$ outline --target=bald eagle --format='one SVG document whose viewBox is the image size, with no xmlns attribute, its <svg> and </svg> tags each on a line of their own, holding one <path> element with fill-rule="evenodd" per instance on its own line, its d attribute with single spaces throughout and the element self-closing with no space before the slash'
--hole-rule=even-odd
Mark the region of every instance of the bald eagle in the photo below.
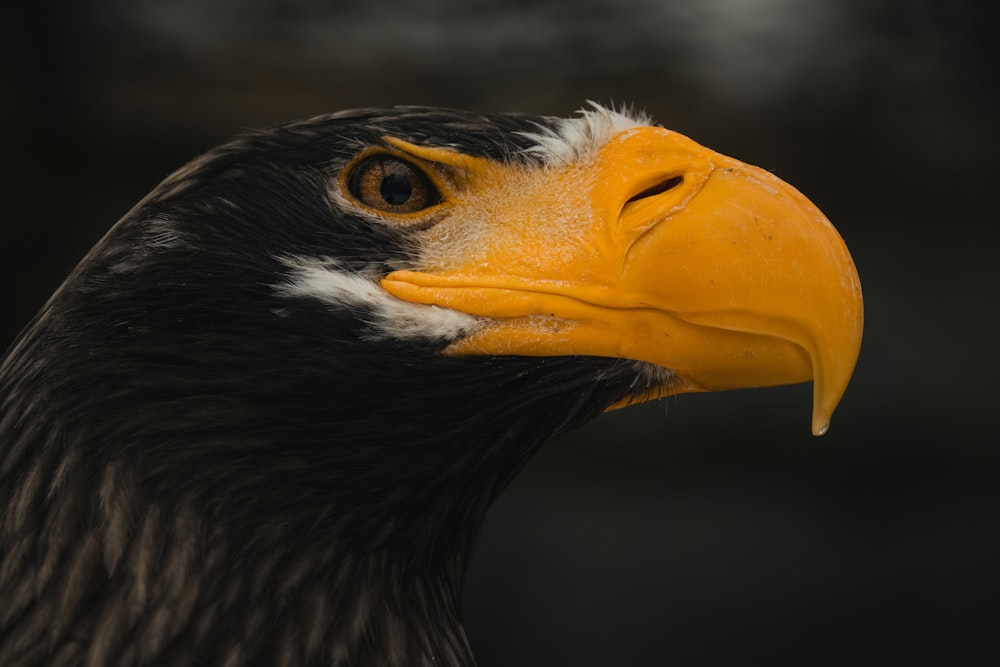
<svg viewBox="0 0 1000 667">
<path fill-rule="evenodd" d="M 813 432 L 822 434 L 855 366 L 863 326 L 860 288 L 853 262 L 836 230 L 804 196 L 769 173 L 721 155 L 636 113 L 593 106 L 568 119 L 407 107 L 347 111 L 248 134 L 207 153 L 168 177 L 105 235 L 25 329 L 0 366 L 0 665 L 474 665 L 460 617 L 461 584 L 471 546 L 489 505 L 546 440 L 613 408 L 683 392 L 814 381 Z"/>
</svg>

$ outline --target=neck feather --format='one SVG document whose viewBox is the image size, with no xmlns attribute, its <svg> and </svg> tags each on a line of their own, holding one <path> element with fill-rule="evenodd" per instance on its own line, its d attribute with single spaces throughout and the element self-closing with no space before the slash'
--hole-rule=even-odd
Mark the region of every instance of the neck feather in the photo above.
<svg viewBox="0 0 1000 667">
<path fill-rule="evenodd" d="M 0 614 L 0 664 L 48 664 L 57 658 L 76 664 L 196 663 L 219 664 L 469 665 L 474 662 L 459 619 L 461 568 L 434 568 L 419 573 L 399 555 L 387 551 L 362 553 L 332 539 L 306 542 L 298 528 L 286 530 L 278 523 L 241 526 L 221 520 L 218 504 L 193 495 L 167 503 L 146 500 L 135 470 L 121 462 L 111 464 L 98 476 L 79 475 L 79 462 L 65 457 L 56 463 L 56 475 L 46 475 L 47 464 L 38 458 L 18 471 L 23 482 L 3 499 L 10 509 L 0 532 L 0 596 L 7 602 Z"/>
</svg>

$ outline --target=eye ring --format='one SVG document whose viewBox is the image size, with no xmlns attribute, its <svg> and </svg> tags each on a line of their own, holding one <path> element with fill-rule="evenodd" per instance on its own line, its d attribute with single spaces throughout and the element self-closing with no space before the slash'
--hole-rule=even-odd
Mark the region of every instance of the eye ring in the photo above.
<svg viewBox="0 0 1000 667">
<path fill-rule="evenodd" d="M 347 188 L 352 197 L 364 206 L 388 213 L 412 214 L 425 210 L 441 202 L 441 195 L 428 175 L 419 167 L 408 161 L 390 154 L 378 153 L 362 159 L 352 168 L 346 179 Z"/>
</svg>

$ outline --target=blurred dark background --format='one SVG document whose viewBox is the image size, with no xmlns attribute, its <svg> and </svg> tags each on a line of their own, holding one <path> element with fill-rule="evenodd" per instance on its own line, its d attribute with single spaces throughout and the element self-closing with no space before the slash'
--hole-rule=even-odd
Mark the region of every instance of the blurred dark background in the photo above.
<svg viewBox="0 0 1000 667">
<path fill-rule="evenodd" d="M 995 19 L 986 2 L 907 0 L 575 0 L 545 3 L 493 0 L 322 2 L 318 0 L 70 0 L 59 3 L 22 3 L 6 8 L 2 87 L 3 201 L 0 216 L 0 348 L 4 348 L 100 235 L 171 170 L 243 129 L 354 106 L 408 103 L 569 115 L 587 100 L 635 103 L 663 124 L 725 153 L 772 170 L 808 194 L 839 227 L 858 264 L 866 299 L 866 334 L 857 371 L 826 438 L 809 436 L 810 387 L 688 396 L 607 415 L 586 429 L 551 444 L 497 502 L 483 533 L 467 584 L 467 626 L 481 665 L 708 665 L 788 662 L 806 665 L 1000 664 L 1000 439 L 996 435 L 998 348 L 998 67 L 994 64 Z"/>
</svg>

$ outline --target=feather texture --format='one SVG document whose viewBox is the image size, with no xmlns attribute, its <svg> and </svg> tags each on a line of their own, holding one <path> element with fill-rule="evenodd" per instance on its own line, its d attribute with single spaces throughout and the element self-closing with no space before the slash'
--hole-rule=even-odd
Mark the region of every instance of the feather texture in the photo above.
<svg viewBox="0 0 1000 667">
<path fill-rule="evenodd" d="M 437 353 L 451 340 L 475 328 L 474 320 L 453 312 L 397 305 L 375 290 L 373 277 L 407 266 L 417 256 L 412 235 L 340 207 L 329 196 L 329 184 L 354 155 L 389 135 L 417 143 L 458 148 L 472 155 L 545 167 L 535 150 L 539 128 L 550 127 L 545 146 L 569 131 L 552 119 L 405 108 L 336 114 L 248 135 L 201 157 L 166 179 L 107 234 L 39 313 L 0 365 L 0 666 L 61 665 L 468 665 L 474 662 L 458 614 L 462 580 L 472 542 L 490 503 L 547 438 L 592 418 L 623 397 L 644 393 L 669 381 L 666 371 L 630 361 L 587 358 L 448 357 Z M 618 122 L 618 116 L 594 111 L 585 123 Z"/>
</svg>

